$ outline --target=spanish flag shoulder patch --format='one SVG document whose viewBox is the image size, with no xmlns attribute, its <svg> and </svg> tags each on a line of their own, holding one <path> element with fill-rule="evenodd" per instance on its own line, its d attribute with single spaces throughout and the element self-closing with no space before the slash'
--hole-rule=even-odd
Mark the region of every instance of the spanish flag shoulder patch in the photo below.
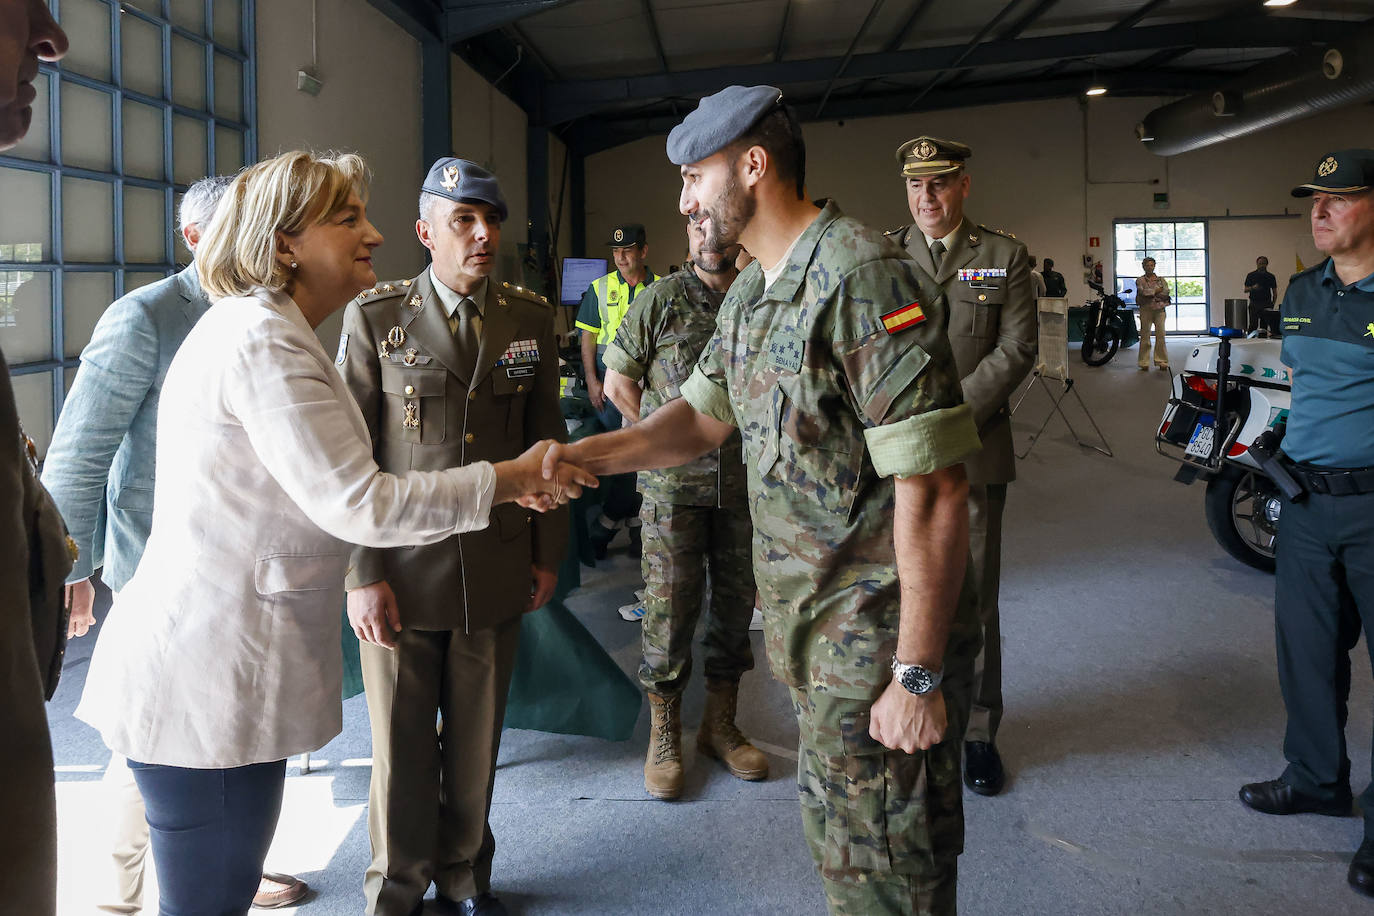
<svg viewBox="0 0 1374 916">
<path fill-rule="evenodd" d="M 883 326 L 889 335 L 926 321 L 926 317 L 920 303 L 915 301 L 882 316 Z"/>
</svg>

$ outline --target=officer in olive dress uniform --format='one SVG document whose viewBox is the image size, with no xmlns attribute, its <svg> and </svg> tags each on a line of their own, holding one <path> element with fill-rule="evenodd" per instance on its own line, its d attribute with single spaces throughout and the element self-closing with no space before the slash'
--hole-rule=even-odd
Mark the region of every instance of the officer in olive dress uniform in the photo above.
<svg viewBox="0 0 1374 916">
<path fill-rule="evenodd" d="M 994 741 L 1003 712 L 999 593 L 1002 518 L 1008 484 L 1016 475 L 1008 398 L 1023 380 L 1034 362 L 1038 321 L 1027 247 L 1010 235 L 974 223 L 962 210 L 971 183 L 963 166 L 972 153 L 967 145 L 924 135 L 902 144 L 896 151 L 914 223 L 889 233 L 945 289 L 950 311 L 948 334 L 965 400 L 973 412 L 983 448 L 964 462 L 968 478 L 971 560 L 977 587 L 984 642 L 975 666 L 973 703 L 965 736 L 964 780 L 975 793 L 995 796 L 1004 786 L 1004 769 Z"/>
<path fill-rule="evenodd" d="M 490 527 L 425 547 L 390 549 L 355 548 L 348 580 L 350 620 L 362 641 L 361 660 L 374 741 L 369 823 L 373 859 L 364 881 L 368 914 L 403 916 L 416 912 L 430 883 L 463 914 L 499 916 L 507 911 L 489 889 L 494 841 L 488 819 L 499 740 L 523 613 L 545 603 L 552 592 L 568 533 L 567 509 L 536 515 L 514 503 L 493 507 Z M 558 400 L 558 368 L 553 309 L 544 298 L 490 277 L 507 208 L 495 176 L 473 163 L 447 157 L 434 163 L 422 187 L 417 234 L 433 255 L 432 267 L 417 277 L 380 284 L 348 304 L 336 360 L 369 425 L 377 461 L 384 471 L 432 470 L 515 457 L 538 440 L 567 438 Z M 443 721 L 436 740 L 436 711 Z"/>
<path fill-rule="evenodd" d="M 741 272 L 721 304 L 715 333 L 677 398 L 630 428 L 551 448 L 545 466 L 562 456 L 594 473 L 677 465 L 725 442 L 736 428 L 742 437 L 754 538 L 755 569 L 771 670 L 791 689 L 800 732 L 798 777 L 803 826 L 833 914 L 955 914 L 958 861 L 964 836 L 958 740 L 963 732 L 979 631 L 967 561 L 966 483 L 960 462 L 978 449 L 977 426 L 962 397 L 946 332 L 946 297 L 931 277 L 880 233 L 843 214 L 833 200 L 816 207 L 804 194 L 805 150 L 799 125 L 775 88 L 733 86 L 706 98 L 668 137 L 669 160 L 683 167 L 682 211 L 704 226 L 711 245 L 739 242 L 759 259 Z"/>
</svg>

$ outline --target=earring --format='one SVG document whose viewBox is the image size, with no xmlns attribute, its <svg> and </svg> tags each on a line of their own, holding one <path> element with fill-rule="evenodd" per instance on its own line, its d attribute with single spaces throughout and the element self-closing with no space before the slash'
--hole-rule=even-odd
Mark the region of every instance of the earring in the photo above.
<svg viewBox="0 0 1374 916">
<path fill-rule="evenodd" d="M 293 259 L 290 263 L 290 267 L 293 271 L 298 268 L 298 263 Z"/>
</svg>

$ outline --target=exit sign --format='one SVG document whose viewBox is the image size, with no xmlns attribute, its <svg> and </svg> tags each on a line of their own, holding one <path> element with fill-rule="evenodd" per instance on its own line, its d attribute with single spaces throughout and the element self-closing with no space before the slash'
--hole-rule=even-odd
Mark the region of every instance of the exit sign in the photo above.
<svg viewBox="0 0 1374 916">
<path fill-rule="evenodd" d="M 1169 195 L 1167 192 L 1153 193 L 1153 205 L 1155 209 L 1164 210 L 1169 208 Z"/>
</svg>

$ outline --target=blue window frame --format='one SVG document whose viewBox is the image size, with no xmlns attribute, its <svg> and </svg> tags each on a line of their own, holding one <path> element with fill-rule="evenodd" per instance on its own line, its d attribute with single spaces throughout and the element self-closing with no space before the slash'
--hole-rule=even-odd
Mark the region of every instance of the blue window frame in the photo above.
<svg viewBox="0 0 1374 916">
<path fill-rule="evenodd" d="M 109 303 L 133 289 L 174 273 L 187 257 L 176 238 L 176 211 L 180 196 L 193 181 L 210 174 L 231 174 L 256 159 L 254 0 L 48 0 L 71 40 L 71 52 L 59 64 L 42 64 L 31 132 L 18 147 L 0 156 L 0 347 L 7 357 L 23 424 L 44 454 L 66 392 L 96 321 Z"/>
</svg>

